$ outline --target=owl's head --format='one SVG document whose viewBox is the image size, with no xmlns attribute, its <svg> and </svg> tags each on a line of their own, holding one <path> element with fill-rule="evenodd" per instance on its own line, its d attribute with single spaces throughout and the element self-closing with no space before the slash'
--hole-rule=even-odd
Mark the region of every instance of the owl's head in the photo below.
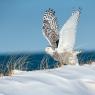
<svg viewBox="0 0 95 95">
<path fill-rule="evenodd" d="M 52 56 L 53 56 L 54 50 L 50 47 L 46 47 L 45 49 L 46 53 Z"/>
</svg>

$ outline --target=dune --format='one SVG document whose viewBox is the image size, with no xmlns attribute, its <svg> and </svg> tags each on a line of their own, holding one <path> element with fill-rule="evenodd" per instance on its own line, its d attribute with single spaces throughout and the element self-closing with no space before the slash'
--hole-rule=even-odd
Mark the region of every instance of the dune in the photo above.
<svg viewBox="0 0 95 95">
<path fill-rule="evenodd" d="M 95 64 L 90 65 L 77 66 L 67 65 L 60 68 L 52 69 L 43 70 L 33 71 L 14 71 L 14 75 L 12 76 L 8 76 L 0 77 L 0 95 L 95 95 Z"/>
</svg>

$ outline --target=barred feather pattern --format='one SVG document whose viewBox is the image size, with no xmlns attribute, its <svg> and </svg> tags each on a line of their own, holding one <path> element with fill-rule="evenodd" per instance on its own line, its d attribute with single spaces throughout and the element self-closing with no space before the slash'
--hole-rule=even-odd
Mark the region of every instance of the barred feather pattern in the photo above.
<svg viewBox="0 0 95 95">
<path fill-rule="evenodd" d="M 55 11 L 54 11 L 51 9 L 47 10 L 46 10 L 43 17 L 43 33 L 48 41 L 50 45 L 53 49 L 56 48 L 57 48 L 57 43 L 55 42 L 57 42 L 59 38 L 58 31 L 57 19 L 55 15 Z"/>
</svg>

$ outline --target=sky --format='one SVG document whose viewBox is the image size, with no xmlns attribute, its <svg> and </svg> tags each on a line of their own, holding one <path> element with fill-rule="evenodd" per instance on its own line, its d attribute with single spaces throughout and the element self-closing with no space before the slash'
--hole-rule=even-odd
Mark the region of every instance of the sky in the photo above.
<svg viewBox="0 0 95 95">
<path fill-rule="evenodd" d="M 45 47 L 46 47 L 49 45 L 42 33 L 42 20 L 44 11 L 48 9 L 48 8 L 52 8 L 56 11 L 56 15 L 58 19 L 59 28 L 61 29 L 61 28 L 66 21 L 70 16 L 72 12 L 73 9 L 77 9 L 79 6 L 82 9 L 80 19 L 78 26 L 76 38 L 76 43 L 75 48 L 77 49 L 81 49 L 94 50 L 95 48 L 94 40 L 95 40 L 95 0 L 0 0 L 0 52 L 4 53 L 5 52 L 40 52 L 44 51 Z"/>
</svg>

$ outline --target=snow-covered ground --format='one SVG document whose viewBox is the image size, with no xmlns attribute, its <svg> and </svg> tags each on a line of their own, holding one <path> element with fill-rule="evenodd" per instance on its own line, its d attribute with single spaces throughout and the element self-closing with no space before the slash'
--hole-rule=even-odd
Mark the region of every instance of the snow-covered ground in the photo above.
<svg viewBox="0 0 95 95">
<path fill-rule="evenodd" d="M 72 66 L 68 65 L 57 69 L 47 70 L 34 71 L 26 72 L 17 72 L 12 76 L 1 77 L 0 80 L 0 95 L 95 95 L 95 65 L 91 65 L 77 66 Z"/>
</svg>

